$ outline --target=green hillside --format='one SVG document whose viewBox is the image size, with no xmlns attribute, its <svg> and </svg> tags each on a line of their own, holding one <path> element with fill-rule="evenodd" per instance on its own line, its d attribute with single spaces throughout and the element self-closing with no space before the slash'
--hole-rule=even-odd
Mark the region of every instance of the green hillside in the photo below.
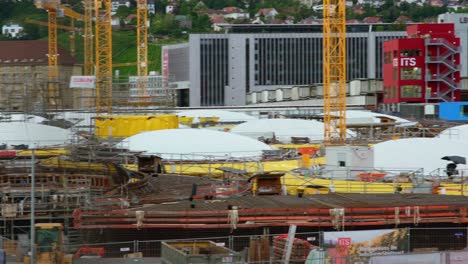
<svg viewBox="0 0 468 264">
<path fill-rule="evenodd" d="M 115 30 L 112 32 L 113 46 L 113 63 L 120 63 L 137 62 L 137 47 L 136 32 L 132 31 L 119 31 Z M 179 38 L 169 38 L 155 42 L 150 42 L 148 50 L 149 71 L 157 71 L 161 72 L 161 46 L 168 44 L 173 44 L 187 41 Z M 129 66 L 114 67 L 114 71 L 119 70 L 120 77 L 124 78 L 132 75 L 136 75 L 137 65 Z M 77 34 L 75 42 L 76 48 L 76 52 L 75 56 L 80 63 L 83 63 L 83 38 L 81 35 Z M 59 34 L 59 45 L 63 48 L 69 51 L 70 49 L 70 44 L 69 33 L 63 32 Z"/>
</svg>

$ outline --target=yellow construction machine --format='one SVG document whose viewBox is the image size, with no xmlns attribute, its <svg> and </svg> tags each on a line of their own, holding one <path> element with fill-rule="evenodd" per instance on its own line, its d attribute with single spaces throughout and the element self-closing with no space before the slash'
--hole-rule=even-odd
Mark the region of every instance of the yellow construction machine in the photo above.
<svg viewBox="0 0 468 264">
<path fill-rule="evenodd" d="M 72 259 L 73 255 L 69 254 L 64 254 L 63 233 L 63 225 L 59 223 L 39 223 L 35 225 L 35 230 L 36 257 L 35 264 L 72 264 Z M 30 264 L 30 256 L 26 256 L 24 259 L 24 264 Z"/>
</svg>

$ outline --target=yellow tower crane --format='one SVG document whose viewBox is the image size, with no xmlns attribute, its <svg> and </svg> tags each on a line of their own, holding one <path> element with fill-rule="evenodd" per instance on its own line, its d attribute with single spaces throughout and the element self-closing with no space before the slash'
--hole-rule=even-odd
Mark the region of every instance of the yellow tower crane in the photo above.
<svg viewBox="0 0 468 264">
<path fill-rule="evenodd" d="M 95 15 L 96 21 L 95 23 L 96 45 L 95 55 L 96 67 L 95 73 L 96 77 L 96 113 L 98 116 L 104 113 L 112 113 L 112 37 L 111 14 L 111 0 L 95 0 L 94 5 Z"/>
<path fill-rule="evenodd" d="M 84 10 L 84 32 L 83 36 L 84 40 L 84 75 L 94 75 L 94 69 L 93 50 L 94 52 L 93 45 L 93 38 L 94 38 L 92 25 L 92 21 L 94 6 L 94 0 L 83 0 Z"/>
<path fill-rule="evenodd" d="M 45 9 L 48 13 L 48 87 L 47 98 L 48 108 L 51 110 L 57 110 L 61 105 L 61 100 L 59 90 L 59 84 L 58 59 L 57 28 L 57 16 L 66 16 L 75 19 L 83 19 L 82 15 L 65 6 L 61 5 L 60 0 L 35 0 L 34 3 L 37 8 L 41 9 Z"/>
<path fill-rule="evenodd" d="M 143 100 L 148 96 L 147 91 L 148 59 L 148 43 L 147 39 L 148 31 L 147 8 L 147 0 L 137 0 L 137 64 L 137 69 L 138 79 L 137 83 L 138 87 L 138 94 L 139 100 Z"/>
<path fill-rule="evenodd" d="M 346 139 L 346 0 L 323 0 L 323 54 L 324 110 L 324 136 L 325 144 L 340 144 L 345 143 Z"/>
<path fill-rule="evenodd" d="M 82 28 L 74 27 L 74 25 L 72 22 L 70 26 L 68 26 L 57 24 L 57 29 L 60 29 L 70 31 L 70 52 L 72 56 L 74 56 L 75 50 L 75 37 L 74 39 L 75 32 L 80 32 L 83 30 Z M 24 22 L 26 23 L 33 24 L 41 26 L 47 27 L 49 26 L 48 22 L 41 21 L 33 19 L 27 18 L 26 18 Z"/>
</svg>

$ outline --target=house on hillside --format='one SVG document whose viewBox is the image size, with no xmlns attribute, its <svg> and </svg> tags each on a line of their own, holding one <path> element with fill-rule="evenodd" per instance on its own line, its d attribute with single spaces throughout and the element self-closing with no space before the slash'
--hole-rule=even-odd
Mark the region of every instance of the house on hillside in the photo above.
<svg viewBox="0 0 468 264">
<path fill-rule="evenodd" d="M 155 0 L 147 0 L 147 8 L 148 14 L 155 14 L 156 10 L 155 12 Z"/>
<path fill-rule="evenodd" d="M 277 10 L 274 8 L 263 8 L 265 9 L 261 9 L 256 13 L 255 17 L 257 18 L 262 17 L 267 20 L 273 19 L 279 14 Z"/>
<path fill-rule="evenodd" d="M 445 5 L 443 4 L 445 4 L 443 0 L 428 0 L 428 4 L 432 6 L 441 7 Z"/>
<path fill-rule="evenodd" d="M 224 14 L 224 18 L 227 19 L 239 20 L 240 19 L 249 19 L 250 17 L 249 13 L 240 8 L 236 7 L 226 7 L 222 9 L 222 10 Z"/>
<path fill-rule="evenodd" d="M 220 24 L 227 24 L 227 21 L 225 20 L 223 15 L 216 15 L 210 18 L 210 19 L 212 23 L 212 27 L 214 31 L 220 31 L 222 28 L 221 29 Z"/>
<path fill-rule="evenodd" d="M 111 18 L 111 25 L 113 29 L 120 29 L 121 27 L 120 18 L 117 16 L 113 15 Z"/>
<path fill-rule="evenodd" d="M 166 8 L 166 14 L 176 14 L 178 13 L 178 9 L 179 5 L 178 1 L 174 0 L 169 0 L 167 5 Z"/>
<path fill-rule="evenodd" d="M 380 17 L 374 16 L 370 16 L 372 17 L 367 17 L 363 19 L 363 22 L 369 24 L 383 23 L 382 22 L 382 18 Z"/>
<path fill-rule="evenodd" d="M 409 17 L 402 15 L 398 17 L 395 21 L 395 23 L 402 23 L 406 24 L 407 23 L 411 23 L 412 21 Z"/>
<path fill-rule="evenodd" d="M 10 38 L 18 38 L 22 36 L 23 28 L 23 27 L 16 23 L 9 23 L 2 26 L 2 35 L 3 35 Z"/>
<path fill-rule="evenodd" d="M 129 0 L 112 0 L 111 5 L 111 14 L 114 15 L 117 11 L 120 6 L 125 6 L 129 8 L 130 8 L 131 5 Z"/>
<path fill-rule="evenodd" d="M 191 29 L 192 27 L 192 21 L 188 16 L 182 15 L 178 15 L 176 16 L 175 17 L 176 21 L 178 21 L 180 28 L 186 28 Z"/>
</svg>

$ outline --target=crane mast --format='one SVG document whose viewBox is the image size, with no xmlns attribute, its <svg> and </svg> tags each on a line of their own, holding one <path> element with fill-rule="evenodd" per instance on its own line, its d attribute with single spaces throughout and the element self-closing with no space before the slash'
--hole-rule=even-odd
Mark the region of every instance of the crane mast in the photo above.
<svg viewBox="0 0 468 264">
<path fill-rule="evenodd" d="M 84 40 L 84 75 L 94 75 L 93 46 L 93 36 L 92 21 L 94 6 L 94 0 L 84 0 L 83 5 L 84 3 L 84 36 L 83 34 Z"/>
<path fill-rule="evenodd" d="M 323 51 L 324 113 L 324 136 L 325 144 L 340 144 L 345 143 L 346 139 L 346 0 L 323 0 Z"/>
<path fill-rule="evenodd" d="M 138 97 L 141 103 L 147 96 L 147 90 L 148 60 L 148 49 L 147 34 L 148 30 L 147 9 L 147 0 L 137 0 L 137 69 L 138 79 L 137 83 L 138 89 Z"/>
<path fill-rule="evenodd" d="M 95 0 L 95 14 L 96 20 L 95 24 L 96 44 L 95 56 L 96 64 L 96 111 L 97 115 L 101 115 L 103 113 L 112 113 L 112 38 L 111 15 L 111 0 Z"/>
</svg>

